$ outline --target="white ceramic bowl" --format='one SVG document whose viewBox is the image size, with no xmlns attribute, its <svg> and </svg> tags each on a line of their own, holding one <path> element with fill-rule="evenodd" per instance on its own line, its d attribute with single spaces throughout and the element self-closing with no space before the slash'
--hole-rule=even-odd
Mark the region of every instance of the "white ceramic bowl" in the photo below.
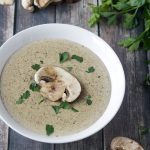
<svg viewBox="0 0 150 150">
<path fill-rule="evenodd" d="M 35 133 L 23 127 L 17 122 L 12 118 L 5 108 L 0 98 L 0 118 L 10 127 L 14 130 L 22 135 L 31 139 L 43 142 L 52 143 L 63 143 L 75 141 L 85 138 L 97 132 L 106 126 L 110 122 L 117 112 L 120 107 L 123 100 L 125 89 L 125 78 L 123 69 L 121 64 L 117 56 L 110 46 L 104 41 L 100 38 L 94 34 L 86 30 L 79 27 L 74 26 L 65 24 L 45 24 L 29 28 L 18 33 L 12 37 L 7 41 L 0 47 L 0 75 L 3 68 L 9 57 L 17 50 L 29 43 L 34 41 L 46 39 L 55 39 L 60 38 L 70 40 L 81 44 L 87 47 L 91 50 L 102 60 L 106 67 L 110 75 L 111 81 L 111 96 L 110 101 L 103 115 L 94 123 L 88 128 L 78 133 L 72 135 L 57 137 L 46 136 Z"/>
</svg>

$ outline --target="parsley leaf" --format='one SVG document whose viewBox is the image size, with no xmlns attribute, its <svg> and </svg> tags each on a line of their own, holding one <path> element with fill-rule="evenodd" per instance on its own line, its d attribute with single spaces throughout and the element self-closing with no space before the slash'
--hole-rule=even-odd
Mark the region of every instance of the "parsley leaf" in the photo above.
<svg viewBox="0 0 150 150">
<path fill-rule="evenodd" d="M 119 41 L 118 43 L 119 45 L 124 47 L 127 48 L 132 44 L 135 42 L 135 38 L 132 38 L 130 37 Z"/>
<path fill-rule="evenodd" d="M 147 128 L 143 126 L 140 126 L 139 128 L 139 132 L 140 136 L 142 136 L 146 134 L 150 133 L 150 128 Z"/>
<path fill-rule="evenodd" d="M 43 64 L 45 62 L 41 60 L 40 59 L 40 63 Z"/>
<path fill-rule="evenodd" d="M 39 64 L 35 64 L 31 66 L 32 68 L 33 69 L 37 71 L 41 68 Z"/>
<path fill-rule="evenodd" d="M 83 62 L 83 57 L 78 56 L 76 55 L 72 55 L 71 59 L 74 59 L 81 63 Z"/>
<path fill-rule="evenodd" d="M 90 105 L 92 104 L 91 96 L 89 94 L 86 98 L 86 102 L 89 106 Z"/>
<path fill-rule="evenodd" d="M 66 101 L 62 102 L 61 102 L 59 107 L 63 109 L 70 109 L 71 108 L 70 104 Z"/>
<path fill-rule="evenodd" d="M 46 124 L 46 133 L 48 136 L 52 134 L 54 132 L 54 128 L 53 125 Z"/>
<path fill-rule="evenodd" d="M 60 109 L 70 109 L 75 112 L 78 112 L 78 110 L 74 108 L 66 101 L 62 102 L 64 101 L 62 101 L 59 106 L 52 106 L 52 107 L 56 114 L 58 114 L 60 111 Z"/>
<path fill-rule="evenodd" d="M 129 0 L 128 4 L 131 6 L 137 6 L 138 7 L 143 5 L 144 3 L 145 5 L 145 0 Z"/>
<path fill-rule="evenodd" d="M 137 24 L 137 20 L 135 19 L 135 15 L 134 14 L 126 13 L 124 16 L 123 26 L 127 29 L 131 29 L 135 27 Z"/>
<path fill-rule="evenodd" d="M 71 107 L 72 111 L 76 112 L 80 112 L 78 110 L 72 107 L 72 109 Z"/>
<path fill-rule="evenodd" d="M 129 5 L 122 1 L 118 1 L 117 3 L 112 5 L 115 9 L 120 10 L 124 10 L 130 7 Z"/>
<path fill-rule="evenodd" d="M 145 62 L 146 64 L 150 64 L 150 60 L 146 60 Z"/>
<path fill-rule="evenodd" d="M 31 90 L 34 92 L 40 92 L 41 86 L 37 84 L 35 83 L 37 82 L 33 82 L 32 84 L 31 82 L 29 89 L 30 87 L 30 91 Z"/>
<path fill-rule="evenodd" d="M 69 59 L 69 53 L 67 52 L 62 52 L 64 53 L 59 53 L 59 59 L 60 63 L 63 63 Z"/>
<path fill-rule="evenodd" d="M 60 109 L 60 106 L 52 106 L 52 107 L 54 110 L 56 114 L 58 114 Z"/>
<path fill-rule="evenodd" d="M 16 102 L 16 104 L 21 104 L 27 99 L 30 97 L 30 93 L 27 89 L 26 93 L 25 91 Z"/>
<path fill-rule="evenodd" d="M 40 104 L 46 100 L 44 99 L 43 99 L 37 104 Z"/>
<path fill-rule="evenodd" d="M 95 69 L 93 66 L 91 68 L 90 66 L 86 72 L 88 73 L 91 73 L 95 71 Z"/>
</svg>

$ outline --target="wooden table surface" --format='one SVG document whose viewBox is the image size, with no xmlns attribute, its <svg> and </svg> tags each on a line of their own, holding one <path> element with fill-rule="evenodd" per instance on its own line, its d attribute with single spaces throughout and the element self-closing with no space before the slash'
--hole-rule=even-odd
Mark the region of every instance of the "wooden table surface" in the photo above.
<svg viewBox="0 0 150 150">
<path fill-rule="evenodd" d="M 136 35 L 137 31 L 143 30 L 139 27 L 137 30 L 131 31 L 124 30 L 121 25 L 111 27 L 104 24 L 98 25 L 91 29 L 87 26 L 87 21 L 90 15 L 90 12 L 88 7 L 88 3 L 92 3 L 97 4 L 99 0 L 83 0 L 77 3 L 73 4 L 63 4 L 55 6 L 51 6 L 43 10 L 34 13 L 30 13 L 22 9 L 21 5 L 19 0 L 12 6 L 0 6 L 0 44 L 1 44 L 14 34 L 26 28 L 40 24 L 49 23 L 62 23 L 73 24 L 84 28 L 90 30 L 101 37 L 107 42 L 108 42 L 115 51 L 119 57 L 123 65 L 126 77 L 126 92 L 123 103 L 119 111 L 115 117 L 104 129 L 100 131 L 96 134 L 86 139 L 80 141 L 67 144 L 47 144 L 34 141 L 24 137 L 20 135 L 11 129 L 6 126 L 1 120 L 0 123 L 0 150 L 66 150 L 109 150 L 110 143 L 112 139 L 117 136 L 126 136 L 132 138 L 136 140 L 143 145 L 145 150 L 150 150 L 150 134 L 145 135 L 144 137 L 140 137 L 138 130 L 139 126 L 143 125 L 150 128 L 150 91 L 142 86 L 143 79 L 147 73 L 150 73 L 150 67 L 148 71 L 148 65 L 146 65 L 144 61 L 147 60 L 150 55 L 145 52 L 140 51 L 133 53 L 129 52 L 125 49 L 118 46 L 117 43 L 118 40 L 125 37 Z"/>
</svg>

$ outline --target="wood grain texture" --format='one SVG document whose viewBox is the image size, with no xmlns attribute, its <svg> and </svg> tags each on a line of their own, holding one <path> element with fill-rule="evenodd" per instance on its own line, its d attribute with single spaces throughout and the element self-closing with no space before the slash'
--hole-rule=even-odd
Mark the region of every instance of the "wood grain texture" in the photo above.
<svg viewBox="0 0 150 150">
<path fill-rule="evenodd" d="M 43 10 L 38 11 L 34 13 L 27 12 L 27 11 L 23 9 L 21 5 L 21 1 L 19 0 L 20 1 L 16 1 L 16 7 L 15 20 L 15 24 L 14 29 L 15 33 L 16 33 L 24 29 L 32 26 L 46 23 L 50 23 L 55 22 L 55 6 L 51 6 Z M 11 129 L 10 128 L 9 137 L 9 150 L 52 150 L 54 149 L 54 145 L 52 144 L 47 144 L 31 140 L 22 136 L 18 134 L 14 131 Z"/>
<path fill-rule="evenodd" d="M 0 38 L 1 36 L 0 41 L 0 46 L 10 37 L 13 35 L 13 31 L 14 15 L 14 5 L 12 6 L 0 6 Z M 3 121 L 0 120 L 0 150 L 7 150 L 8 146 L 8 128 Z"/>
<path fill-rule="evenodd" d="M 17 4 L 16 8 L 15 21 L 15 33 L 16 33 L 22 30 L 36 25 L 50 23 L 54 23 L 55 21 L 55 6 L 50 6 L 44 9 L 40 10 L 36 9 L 34 13 L 31 13 L 26 10 L 23 9 L 21 5 L 21 1 L 16 1 L 16 6 Z"/>
<path fill-rule="evenodd" d="M 54 145 L 45 143 L 43 143 L 31 140 L 31 139 L 26 138 L 12 130 L 10 130 L 9 134 L 10 132 L 9 140 L 10 138 L 9 143 L 9 150 L 54 150 Z"/>
<path fill-rule="evenodd" d="M 150 137 L 149 137 L 142 139 L 140 137 L 138 131 L 139 126 L 142 125 L 149 126 L 150 120 L 149 114 L 150 112 L 149 107 L 150 109 L 150 96 L 147 90 L 141 85 L 145 76 L 148 72 L 147 67 L 148 66 L 143 63 L 146 59 L 146 53 L 140 51 L 133 53 L 135 52 L 129 52 L 125 49 L 118 46 L 117 43 L 120 39 L 127 37 L 131 35 L 133 36 L 136 34 L 134 30 L 132 33 L 130 33 L 126 31 L 120 26 L 108 26 L 105 24 L 101 24 L 100 27 L 100 36 L 106 41 L 107 41 L 117 54 L 122 62 L 126 77 L 126 92 L 123 103 L 119 111 L 115 117 L 104 129 L 104 145 L 105 145 L 104 149 L 109 150 L 111 141 L 115 136 L 126 136 L 130 138 L 134 139 L 141 143 L 145 149 L 146 150 L 150 149 L 150 146 L 148 141 L 150 141 Z M 136 30 L 140 30 L 142 28 L 140 28 Z"/>
<path fill-rule="evenodd" d="M 98 29 L 97 25 L 96 27 L 91 29 L 88 25 L 88 20 L 90 15 L 90 11 L 88 5 L 88 3 L 92 3 L 97 4 L 97 0 L 82 0 L 82 1 L 72 4 L 65 4 L 57 6 L 56 7 L 56 22 L 59 23 L 64 23 L 76 25 L 84 28 L 90 30 L 96 34 L 98 34 Z M 100 132 L 86 139 L 80 141 L 67 144 L 63 144 L 55 145 L 55 150 L 102 150 L 103 148 L 102 132 Z"/>
<path fill-rule="evenodd" d="M 71 24 L 82 27 L 91 31 L 95 33 L 96 34 L 98 34 L 98 29 L 97 25 L 95 28 L 90 28 L 88 25 L 88 21 L 90 14 L 90 10 L 88 4 L 89 3 L 97 4 L 97 0 L 81 0 L 81 1 L 71 4 L 65 4 L 65 3 L 61 5 L 57 6 L 56 7 L 56 23 L 64 23 Z"/>
</svg>

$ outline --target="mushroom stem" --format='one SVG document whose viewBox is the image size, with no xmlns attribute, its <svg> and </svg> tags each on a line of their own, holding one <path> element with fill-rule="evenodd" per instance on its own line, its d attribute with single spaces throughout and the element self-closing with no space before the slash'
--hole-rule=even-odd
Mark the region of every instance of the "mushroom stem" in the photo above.
<svg viewBox="0 0 150 150">
<path fill-rule="evenodd" d="M 133 140 L 129 138 L 125 137 L 116 137 L 112 140 L 111 145 L 111 150 L 144 150 L 142 146 L 140 144 Z"/>
<path fill-rule="evenodd" d="M 24 9 L 30 11 L 28 12 L 33 12 L 34 10 L 34 5 L 33 7 L 34 1 L 35 0 L 22 0 L 22 6 Z"/>
</svg>

